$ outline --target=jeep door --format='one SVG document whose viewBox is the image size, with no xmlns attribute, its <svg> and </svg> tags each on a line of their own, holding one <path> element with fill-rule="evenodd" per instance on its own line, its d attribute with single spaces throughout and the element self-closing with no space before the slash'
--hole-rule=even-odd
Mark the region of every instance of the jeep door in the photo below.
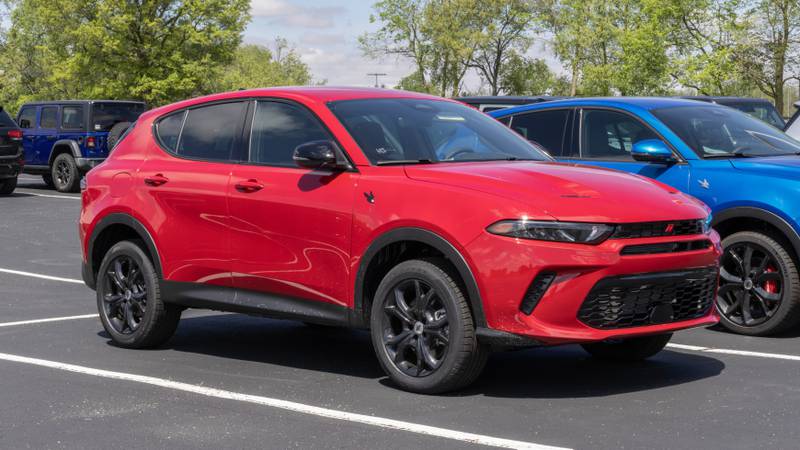
<svg viewBox="0 0 800 450">
<path fill-rule="evenodd" d="M 17 118 L 17 123 L 23 132 L 23 152 L 26 165 L 34 164 L 35 150 L 34 145 L 36 136 L 37 118 L 37 107 L 32 105 L 22 107 Z"/>
<path fill-rule="evenodd" d="M 58 129 L 58 106 L 43 106 L 39 108 L 39 115 L 38 126 L 34 132 L 32 165 L 49 165 L 51 152 L 57 137 Z"/>
<path fill-rule="evenodd" d="M 343 170 L 314 170 L 298 167 L 292 158 L 296 146 L 312 141 L 333 140 L 333 136 L 316 115 L 300 104 L 281 100 L 260 100 L 251 104 L 249 143 L 249 151 L 242 164 L 234 166 L 228 191 L 232 223 L 231 234 L 234 285 L 238 288 L 237 298 L 246 301 L 247 292 L 269 293 L 282 298 L 306 299 L 342 306 L 348 306 L 350 271 L 350 252 L 353 200 L 358 172 Z"/>
</svg>

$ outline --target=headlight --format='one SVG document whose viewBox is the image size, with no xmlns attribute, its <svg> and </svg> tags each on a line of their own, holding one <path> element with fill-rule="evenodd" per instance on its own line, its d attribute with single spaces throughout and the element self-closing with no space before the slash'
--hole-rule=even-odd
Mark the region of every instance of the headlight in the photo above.
<svg viewBox="0 0 800 450">
<path fill-rule="evenodd" d="M 614 227 L 609 225 L 588 223 L 543 221 L 509 220 L 505 220 L 494 223 L 486 230 L 494 234 L 524 239 L 589 244 L 598 244 L 608 238 L 614 232 Z"/>
</svg>

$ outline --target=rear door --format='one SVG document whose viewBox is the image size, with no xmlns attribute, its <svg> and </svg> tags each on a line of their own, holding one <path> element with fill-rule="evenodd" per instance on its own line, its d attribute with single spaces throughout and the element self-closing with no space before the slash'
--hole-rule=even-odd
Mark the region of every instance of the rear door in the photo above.
<svg viewBox="0 0 800 450">
<path fill-rule="evenodd" d="M 564 156 L 564 148 L 568 145 L 567 141 L 569 137 L 568 126 L 573 110 L 569 108 L 557 108 L 553 109 L 540 110 L 514 115 L 509 125 L 512 129 L 532 143 L 545 150 L 553 157 L 558 158 Z"/>
<path fill-rule="evenodd" d="M 148 212 L 140 220 L 154 228 L 153 233 L 162 259 L 164 276 L 170 281 L 208 284 L 227 287 L 231 287 L 230 225 L 227 194 L 227 189 L 231 171 L 237 166 L 232 155 L 240 148 L 247 102 L 237 101 L 201 105 L 160 118 L 155 125 L 158 143 L 153 145 L 145 162 L 140 166 L 137 182 L 145 206 L 140 210 Z"/>
<path fill-rule="evenodd" d="M 626 112 L 611 109 L 585 108 L 576 112 L 573 129 L 572 143 L 560 159 L 569 162 L 605 167 L 633 173 L 653 178 L 686 192 L 689 184 L 690 166 L 682 162 L 671 164 L 661 164 L 636 161 L 631 155 L 632 146 L 637 142 L 648 139 L 664 139 L 638 118 Z M 680 158 L 676 152 L 676 158 Z"/>
<path fill-rule="evenodd" d="M 59 123 L 59 131 L 57 140 L 71 140 L 77 142 L 81 148 L 82 154 L 87 157 L 84 151 L 86 144 L 85 140 L 86 134 L 86 105 L 78 104 L 62 105 Z"/>
<path fill-rule="evenodd" d="M 248 291 L 276 294 L 280 296 L 304 299 L 347 307 L 350 275 L 350 249 L 353 200 L 358 173 L 353 171 L 312 170 L 298 167 L 292 158 L 295 147 L 311 141 L 332 140 L 333 136 L 314 114 L 302 106 L 292 102 L 266 100 L 255 103 L 247 162 L 234 167 L 228 191 L 232 223 L 232 244 L 234 283 L 245 300 Z"/>
<path fill-rule="evenodd" d="M 29 165 L 34 164 L 35 152 L 35 142 L 37 135 L 37 107 L 32 105 L 30 106 L 24 106 L 20 111 L 18 115 L 17 122 L 23 133 L 23 148 L 25 163 Z"/>
</svg>

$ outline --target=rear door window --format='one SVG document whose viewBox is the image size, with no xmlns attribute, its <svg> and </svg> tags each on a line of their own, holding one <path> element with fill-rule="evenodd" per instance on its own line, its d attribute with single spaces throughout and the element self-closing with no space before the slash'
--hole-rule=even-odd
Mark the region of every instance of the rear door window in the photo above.
<svg viewBox="0 0 800 450">
<path fill-rule="evenodd" d="M 168 116 L 162 119 L 158 122 L 157 129 L 158 138 L 164 147 L 171 152 L 176 152 L 178 143 L 186 112 L 182 110 L 182 112 Z"/>
<path fill-rule="evenodd" d="M 36 118 L 36 107 L 25 107 L 21 109 L 19 116 L 18 122 L 19 128 L 28 129 L 35 128 Z"/>
<path fill-rule="evenodd" d="M 57 121 L 58 107 L 51 106 L 41 108 L 40 119 L 40 128 L 45 129 L 57 129 Z"/>
<path fill-rule="evenodd" d="M 558 157 L 563 156 L 563 147 L 565 135 L 566 125 L 569 113 L 569 109 L 557 109 L 553 110 L 545 110 L 526 113 L 515 115 L 511 123 L 511 128 L 531 142 L 547 150 L 551 156 Z"/>
<path fill-rule="evenodd" d="M 233 102 L 200 107 L 188 110 L 184 125 L 177 146 L 177 155 L 195 159 L 218 161 L 232 160 L 231 153 L 237 141 L 241 136 L 246 103 L 242 102 Z"/>
</svg>

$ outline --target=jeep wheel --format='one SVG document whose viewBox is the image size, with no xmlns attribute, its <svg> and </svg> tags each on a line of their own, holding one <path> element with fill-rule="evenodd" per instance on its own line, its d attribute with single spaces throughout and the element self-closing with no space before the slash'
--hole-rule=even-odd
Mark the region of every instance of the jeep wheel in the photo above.
<svg viewBox="0 0 800 450">
<path fill-rule="evenodd" d="M 109 153 L 113 150 L 114 146 L 116 145 L 120 138 L 130 126 L 132 122 L 120 122 L 112 126 L 107 137 L 107 146 Z"/>
<path fill-rule="evenodd" d="M 717 306 L 721 316 L 721 324 L 726 328 L 737 333 L 755 336 L 764 336 L 779 333 L 796 325 L 800 319 L 800 279 L 795 261 L 789 253 L 785 245 L 772 237 L 756 232 L 738 232 L 727 237 L 721 242 L 724 250 L 721 260 L 720 285 L 717 297 Z"/>
<path fill-rule="evenodd" d="M 443 259 L 405 261 L 390 270 L 381 282 L 377 290 L 371 312 L 371 334 L 374 347 L 381 365 L 392 381 L 401 388 L 412 392 L 432 394 L 450 391 L 469 385 L 478 377 L 485 365 L 489 352 L 488 348 L 478 343 L 473 321 L 467 301 Z"/>
<path fill-rule="evenodd" d="M 153 265 L 140 246 L 130 241 L 123 241 L 114 245 L 105 256 L 100 266 L 97 278 L 97 305 L 103 327 L 117 345 L 128 348 L 150 348 L 159 346 L 168 340 L 176 330 L 181 314 L 181 309 L 173 305 L 166 305 L 161 298 L 159 280 Z"/>
<path fill-rule="evenodd" d="M 77 192 L 79 188 L 79 174 L 76 163 L 71 154 L 63 153 L 56 157 L 53 163 L 51 171 L 51 175 L 55 187 L 57 191 L 65 193 L 72 192 Z"/>
<path fill-rule="evenodd" d="M 53 178 L 51 174 L 44 174 L 43 176 L 42 174 L 42 179 L 46 186 L 51 189 L 55 187 L 53 180 Z"/>
<path fill-rule="evenodd" d="M 0 195 L 9 195 L 13 193 L 17 186 L 17 180 L 19 180 L 16 177 L 12 178 L 0 179 Z"/>
<path fill-rule="evenodd" d="M 665 334 L 632 338 L 606 342 L 601 342 L 581 345 L 585 350 L 594 357 L 603 360 L 623 362 L 634 362 L 644 360 L 660 352 L 667 344 L 671 338 L 672 334 Z"/>
</svg>

